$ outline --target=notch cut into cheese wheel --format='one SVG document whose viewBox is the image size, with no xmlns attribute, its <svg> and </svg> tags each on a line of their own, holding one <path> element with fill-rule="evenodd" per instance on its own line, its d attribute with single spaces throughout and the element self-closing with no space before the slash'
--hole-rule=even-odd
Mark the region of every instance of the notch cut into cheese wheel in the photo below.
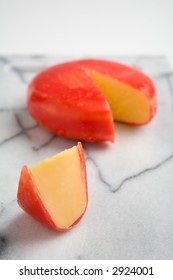
<svg viewBox="0 0 173 280">
<path fill-rule="evenodd" d="M 151 105 L 147 96 L 140 92 L 140 91 L 133 88 L 117 80 L 102 74 L 95 72 L 91 72 L 91 76 L 94 80 L 99 88 L 106 98 L 110 106 L 113 116 L 114 120 L 127 123 L 131 123 L 139 124 L 147 122 L 150 116 L 151 112 Z"/>
</svg>

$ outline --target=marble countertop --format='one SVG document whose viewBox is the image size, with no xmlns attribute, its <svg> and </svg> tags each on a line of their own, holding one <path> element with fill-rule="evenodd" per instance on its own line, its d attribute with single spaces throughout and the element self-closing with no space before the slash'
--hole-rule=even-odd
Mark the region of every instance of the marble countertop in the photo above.
<svg viewBox="0 0 173 280">
<path fill-rule="evenodd" d="M 114 144 L 108 143 L 96 144 L 84 143 L 84 147 L 86 159 L 89 191 L 89 203 L 87 211 L 80 223 L 71 230 L 65 233 L 58 233 L 43 226 L 21 210 L 16 201 L 16 195 L 21 167 L 25 164 L 31 166 L 41 160 L 76 144 L 76 141 L 57 137 L 37 125 L 28 113 L 26 106 L 26 94 L 27 84 L 37 72 L 49 65 L 80 57 L 69 58 L 65 57 L 23 56 L 0 57 L 0 259 L 130 259 L 173 259 L 173 253 L 173 79 L 173 73 L 164 57 L 141 56 L 125 57 L 103 57 L 131 65 L 143 71 L 153 79 L 158 93 L 158 111 L 156 116 L 150 124 L 140 127 L 132 127 L 116 123 L 116 140 Z"/>
</svg>

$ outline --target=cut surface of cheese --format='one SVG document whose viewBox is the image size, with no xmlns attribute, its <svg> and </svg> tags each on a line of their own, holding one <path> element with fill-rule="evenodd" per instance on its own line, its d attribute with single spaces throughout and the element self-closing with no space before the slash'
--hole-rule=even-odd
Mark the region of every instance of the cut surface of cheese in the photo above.
<svg viewBox="0 0 173 280">
<path fill-rule="evenodd" d="M 72 148 L 64 151 L 34 166 L 29 170 L 33 180 L 35 184 L 39 195 L 45 207 L 52 219 L 55 224 L 60 228 L 67 228 L 71 226 L 81 215 L 85 210 L 87 202 L 87 197 L 82 168 L 79 154 L 78 149 L 76 146 Z"/>
<path fill-rule="evenodd" d="M 139 124 L 147 122 L 150 117 L 151 113 L 150 105 L 151 105 L 146 95 L 138 90 L 134 89 L 131 87 L 117 80 L 107 76 L 91 70 L 91 76 L 103 94 L 106 98 L 110 106 L 114 120 L 122 122 Z"/>
</svg>

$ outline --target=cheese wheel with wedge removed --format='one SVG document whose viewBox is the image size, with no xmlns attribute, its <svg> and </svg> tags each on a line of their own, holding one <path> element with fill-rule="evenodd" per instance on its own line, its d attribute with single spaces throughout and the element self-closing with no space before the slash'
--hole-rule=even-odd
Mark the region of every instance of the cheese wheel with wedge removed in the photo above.
<svg viewBox="0 0 173 280">
<path fill-rule="evenodd" d="M 102 60 L 88 59 L 68 62 L 50 67 L 38 74 L 31 82 L 28 89 L 28 99 L 27 101 L 29 112 L 38 123 L 52 132 L 60 136 L 70 138 L 92 142 L 110 141 L 114 141 L 115 136 L 114 121 L 122 122 L 132 125 L 145 125 L 155 116 L 157 104 L 155 87 L 151 79 L 143 73 L 129 66 L 114 62 Z"/>
</svg>

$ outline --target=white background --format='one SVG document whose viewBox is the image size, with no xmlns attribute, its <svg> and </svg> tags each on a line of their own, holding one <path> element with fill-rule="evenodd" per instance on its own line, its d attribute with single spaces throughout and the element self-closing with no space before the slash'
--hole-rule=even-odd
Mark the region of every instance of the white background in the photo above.
<svg viewBox="0 0 173 280">
<path fill-rule="evenodd" d="M 102 55 L 121 55 L 138 54 L 165 55 L 173 66 L 173 0 L 0 0 L 0 55 L 5 54 L 32 54 L 83 55 L 87 56 Z"/>
</svg>

